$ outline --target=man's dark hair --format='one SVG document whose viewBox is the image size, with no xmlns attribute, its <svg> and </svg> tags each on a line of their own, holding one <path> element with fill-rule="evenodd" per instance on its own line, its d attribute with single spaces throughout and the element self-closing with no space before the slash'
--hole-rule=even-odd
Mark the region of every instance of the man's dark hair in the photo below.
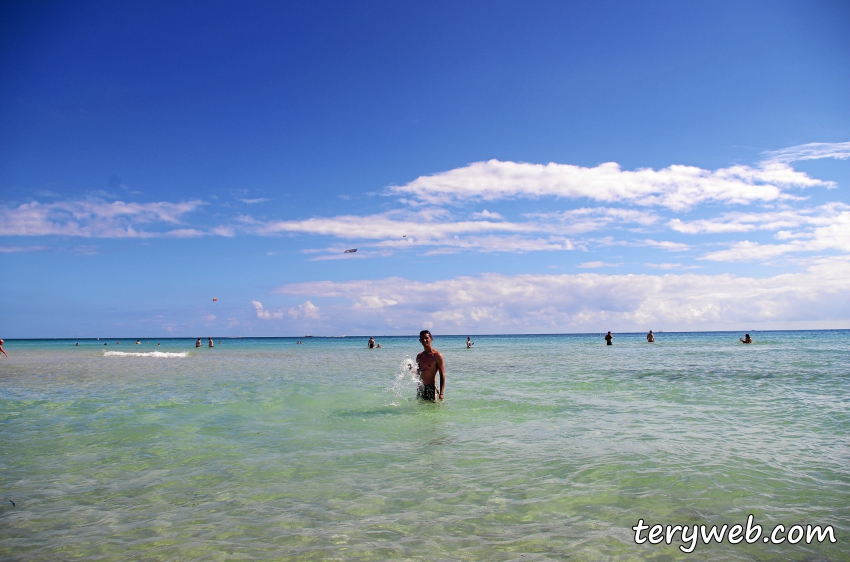
<svg viewBox="0 0 850 562">
<path fill-rule="evenodd" d="M 427 334 L 433 338 L 433 337 L 430 331 L 428 330 L 424 330 L 420 331 L 420 335 L 419 338 L 421 339 L 423 338 L 425 334 Z"/>
</svg>

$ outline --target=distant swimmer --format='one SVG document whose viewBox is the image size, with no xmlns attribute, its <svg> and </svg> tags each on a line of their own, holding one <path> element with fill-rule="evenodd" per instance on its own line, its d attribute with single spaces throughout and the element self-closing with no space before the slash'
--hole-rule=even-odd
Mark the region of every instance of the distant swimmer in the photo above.
<svg viewBox="0 0 850 562">
<path fill-rule="evenodd" d="M 75 345 L 75 346 L 79 346 L 79 345 L 78 341 Z"/>
<path fill-rule="evenodd" d="M 739 338 L 740 341 L 745 344 L 749 344 L 753 343 L 753 340 L 752 340 L 750 335 L 749 334 L 745 334 L 745 338 Z"/>
<path fill-rule="evenodd" d="M 466 346 L 469 350 L 470 347 L 471 349 L 474 344 L 474 342 L 472 342 L 470 337 L 467 338 Z"/>
<path fill-rule="evenodd" d="M 108 344 L 106 342 L 102 345 L 107 346 Z"/>
<path fill-rule="evenodd" d="M 208 338 L 208 347 L 213 348 L 214 346 L 214 344 L 212 338 L 210 338 L 212 337 Z"/>
<path fill-rule="evenodd" d="M 136 340 L 135 344 L 137 345 L 141 345 L 141 344 L 140 340 Z"/>
<path fill-rule="evenodd" d="M 202 347 L 201 338 L 199 337 L 196 342 L 195 345 L 196 348 L 198 348 Z"/>
<path fill-rule="evenodd" d="M 444 360 L 442 354 L 431 346 L 433 338 L 429 330 L 421 330 L 419 340 L 423 347 L 423 351 L 417 355 L 416 360 L 418 367 L 419 381 L 419 385 L 417 389 L 417 398 L 425 400 L 434 401 L 437 396 L 436 381 L 436 376 L 439 372 L 440 378 L 439 400 L 443 400 L 446 382 Z"/>
<path fill-rule="evenodd" d="M 158 346 L 162 345 L 158 342 L 157 345 Z"/>
<path fill-rule="evenodd" d="M 607 345 L 612 345 L 613 336 L 611 332 L 609 331 L 608 331 L 604 339 L 606 340 Z"/>
<path fill-rule="evenodd" d="M 655 338 L 653 333 L 652 330 L 650 330 L 646 337 L 648 343 L 653 343 L 655 342 Z"/>
<path fill-rule="evenodd" d="M 116 345 L 120 345 L 120 341 L 116 341 Z"/>
<path fill-rule="evenodd" d="M 368 341 L 367 346 L 370 350 L 371 349 L 375 348 L 375 341 L 373 337 L 370 337 Z"/>
<path fill-rule="evenodd" d="M 378 341 L 376 344 L 377 349 L 378 348 L 382 348 L 381 344 Z"/>
<path fill-rule="evenodd" d="M 1 353 L 6 357 L 8 358 L 8 356 L 6 352 L 3 348 L 4 340 L 0 339 L 0 353 Z"/>
</svg>

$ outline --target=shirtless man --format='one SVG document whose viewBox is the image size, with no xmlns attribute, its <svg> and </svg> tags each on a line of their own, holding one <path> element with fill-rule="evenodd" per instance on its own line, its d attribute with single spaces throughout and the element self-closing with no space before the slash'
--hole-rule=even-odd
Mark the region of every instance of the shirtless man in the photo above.
<svg viewBox="0 0 850 562">
<path fill-rule="evenodd" d="M 375 348 L 375 342 L 374 338 L 370 336 L 367 346 L 370 350 L 371 349 Z"/>
<path fill-rule="evenodd" d="M 196 342 L 195 345 L 196 348 L 198 348 L 202 347 L 201 340 L 201 338 L 199 337 Z"/>
<path fill-rule="evenodd" d="M 8 358 L 8 356 L 4 349 L 3 348 L 4 340 L 0 339 L 0 353 L 1 353 L 6 357 Z"/>
<path fill-rule="evenodd" d="M 429 330 L 421 330 L 419 340 L 425 350 L 416 356 L 420 381 L 417 391 L 417 397 L 424 400 L 435 401 L 437 396 L 436 385 L 436 376 L 439 371 L 440 383 L 439 399 L 443 401 L 446 382 L 444 360 L 442 354 L 431 346 L 432 340 L 432 336 Z"/>
<path fill-rule="evenodd" d="M 212 348 L 214 347 L 214 343 L 211 337 L 209 337 L 208 340 L 208 345 L 211 349 Z"/>
<path fill-rule="evenodd" d="M 468 336 L 466 345 L 468 349 L 471 349 L 474 344 L 474 342 L 472 342 L 470 336 L 469 338 Z"/>
<path fill-rule="evenodd" d="M 609 331 L 608 331 L 604 339 L 605 339 L 607 345 L 612 345 L 613 336 L 611 332 Z"/>
<path fill-rule="evenodd" d="M 653 332 L 650 330 L 646 337 L 648 343 L 654 343 L 655 339 Z"/>
</svg>

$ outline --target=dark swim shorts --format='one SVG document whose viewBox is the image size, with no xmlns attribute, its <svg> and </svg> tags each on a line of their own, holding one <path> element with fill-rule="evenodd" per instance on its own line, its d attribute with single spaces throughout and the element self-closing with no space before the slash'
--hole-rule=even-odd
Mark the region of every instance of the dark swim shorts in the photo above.
<svg viewBox="0 0 850 562">
<path fill-rule="evenodd" d="M 432 384 L 422 385 L 421 383 L 417 389 L 417 397 L 424 400 L 435 401 L 436 397 L 436 384 Z"/>
</svg>

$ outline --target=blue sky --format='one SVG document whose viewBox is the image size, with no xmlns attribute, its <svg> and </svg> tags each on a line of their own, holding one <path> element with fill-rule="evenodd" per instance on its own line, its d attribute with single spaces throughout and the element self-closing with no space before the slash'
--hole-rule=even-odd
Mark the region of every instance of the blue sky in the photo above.
<svg viewBox="0 0 850 562">
<path fill-rule="evenodd" d="M 3 337 L 119 337 L 415 333 L 424 326 L 441 333 L 567 332 L 850 327 L 850 102 L 850 7 L 843 2 L 581 3 L 548 2 L 304 3 L 6 2 L 0 8 L 0 331 Z"/>
</svg>

